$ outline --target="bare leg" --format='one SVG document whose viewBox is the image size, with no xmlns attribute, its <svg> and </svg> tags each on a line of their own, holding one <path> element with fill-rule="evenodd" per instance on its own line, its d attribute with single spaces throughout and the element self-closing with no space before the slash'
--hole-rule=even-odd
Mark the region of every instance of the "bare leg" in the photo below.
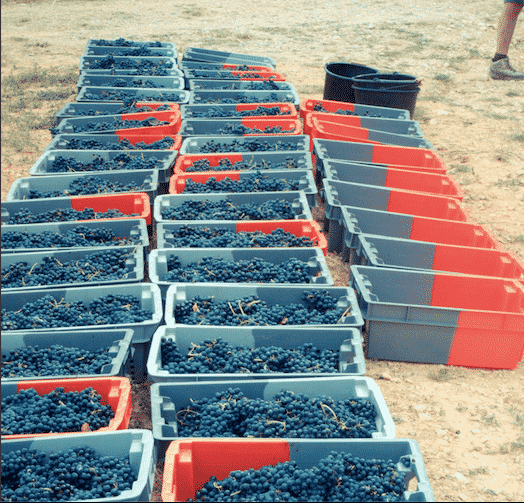
<svg viewBox="0 0 524 503">
<path fill-rule="evenodd" d="M 503 55 L 507 55 L 517 21 L 517 18 L 523 7 L 524 6 L 516 3 L 504 3 L 504 10 L 500 19 L 498 27 L 497 40 L 497 48 L 496 52 Z"/>
</svg>

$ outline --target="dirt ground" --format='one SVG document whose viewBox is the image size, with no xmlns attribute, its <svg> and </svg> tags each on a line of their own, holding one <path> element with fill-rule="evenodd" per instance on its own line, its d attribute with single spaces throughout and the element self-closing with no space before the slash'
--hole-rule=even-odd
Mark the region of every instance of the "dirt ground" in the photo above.
<svg viewBox="0 0 524 503">
<path fill-rule="evenodd" d="M 4 97 L 4 78 L 16 76 L 36 66 L 48 71 L 74 75 L 88 39 L 93 38 L 175 41 L 180 55 L 189 46 L 270 56 L 277 62 L 277 69 L 295 86 L 300 98 L 322 98 L 326 63 L 338 61 L 360 63 L 380 69 L 411 74 L 423 79 L 415 114 L 427 139 L 437 148 L 466 195 L 465 207 L 474 220 L 492 231 L 505 248 L 524 261 L 524 83 L 488 80 L 486 72 L 495 49 L 496 26 L 502 7 L 502 0 L 426 1 L 403 0 L 337 2 L 330 0 L 305 2 L 268 0 L 261 4 L 227 0 L 210 3 L 203 0 L 146 3 L 142 1 L 2 1 L 2 201 L 15 179 L 26 176 L 51 139 L 46 124 L 66 102 L 75 100 L 76 87 L 68 83 L 52 102 L 30 100 L 27 95 Z M 514 371 L 497 371 L 367 360 L 367 375 L 377 380 L 397 427 L 397 437 L 417 439 L 437 501 L 521 501 L 524 490 L 524 368 L 522 360 Z M 131 427 L 151 428 L 148 385 L 133 385 L 134 405 Z M 524 71 L 524 13 L 517 27 L 510 50 L 511 64 Z M 350 270 L 337 254 L 329 253 L 328 262 L 336 285 L 347 285 Z M 158 464 L 153 500 L 160 501 L 162 463 Z M 319 220 L 324 217 L 320 207 L 314 213 Z M 29 92 L 38 92 L 38 83 Z"/>
</svg>

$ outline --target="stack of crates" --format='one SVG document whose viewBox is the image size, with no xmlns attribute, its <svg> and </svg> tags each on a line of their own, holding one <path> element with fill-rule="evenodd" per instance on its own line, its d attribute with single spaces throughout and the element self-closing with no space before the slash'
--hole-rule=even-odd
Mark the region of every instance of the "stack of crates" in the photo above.
<svg viewBox="0 0 524 503">
<path fill-rule="evenodd" d="M 329 229 L 328 250 L 338 252 L 351 264 L 350 286 L 355 289 L 366 325 L 367 357 L 390 360 L 457 365 L 486 368 L 514 369 L 524 354 L 524 266 L 515 255 L 504 249 L 489 231 L 470 217 L 462 203 L 464 194 L 456 181 L 446 173 L 447 167 L 438 153 L 428 145 L 412 143 L 423 140 L 418 122 L 410 121 L 406 111 L 370 107 L 326 100 L 305 100 L 301 108 L 306 130 L 312 137 L 317 182 L 322 183 L 322 194 L 326 207 L 325 229 Z"/>
</svg>

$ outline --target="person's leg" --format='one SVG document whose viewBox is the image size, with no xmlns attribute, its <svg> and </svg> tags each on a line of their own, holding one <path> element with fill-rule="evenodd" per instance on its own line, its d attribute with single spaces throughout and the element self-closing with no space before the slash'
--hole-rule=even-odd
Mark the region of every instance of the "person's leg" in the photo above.
<svg viewBox="0 0 524 503">
<path fill-rule="evenodd" d="M 517 19 L 524 5 L 524 0 L 505 0 L 505 4 L 503 12 L 499 21 L 497 35 L 497 51 L 492 60 L 489 70 L 489 77 L 501 80 L 524 80 L 524 74 L 519 72 L 510 66 L 508 55 L 508 51 L 517 22 Z"/>
<path fill-rule="evenodd" d="M 505 3 L 502 15 L 499 21 L 497 37 L 497 53 L 503 55 L 507 55 L 512 38 L 517 22 L 517 18 L 523 7 L 523 4 L 511 2 L 512 3 Z"/>
</svg>

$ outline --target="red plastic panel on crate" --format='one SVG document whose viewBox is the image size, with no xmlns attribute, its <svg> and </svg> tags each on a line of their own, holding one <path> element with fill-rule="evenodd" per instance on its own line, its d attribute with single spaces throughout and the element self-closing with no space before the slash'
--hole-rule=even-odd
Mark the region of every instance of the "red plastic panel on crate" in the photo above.
<svg viewBox="0 0 524 503">
<path fill-rule="evenodd" d="M 464 194 L 456 180 L 448 175 L 444 175 L 425 173 L 406 170 L 388 169 L 386 176 L 385 186 L 388 187 L 416 191 L 427 192 L 455 198 L 461 201 L 463 200 Z"/>
<path fill-rule="evenodd" d="M 117 132 L 120 141 L 126 139 L 135 146 L 138 143 L 143 142 L 148 145 L 157 141 L 160 141 L 167 137 L 174 139 L 174 144 L 166 150 L 179 150 L 182 144 L 182 137 L 178 135 L 168 133 L 144 134 L 142 130 L 143 128 L 136 128 L 134 129 L 130 129 L 122 130 Z"/>
<path fill-rule="evenodd" d="M 25 390 L 32 388 L 40 395 L 49 394 L 60 386 L 66 392 L 80 391 L 90 387 L 97 391 L 97 394 L 101 395 L 101 402 L 111 407 L 115 414 L 114 418 L 110 420 L 109 425 L 96 430 L 97 432 L 123 430 L 128 429 L 132 409 L 131 386 L 129 379 L 120 377 L 112 377 L 108 378 L 67 379 L 47 380 L 26 380 L 16 382 L 16 391 Z M 80 433 L 85 436 L 86 432 L 68 432 L 66 433 L 50 433 L 7 435 L 2 435 L 2 440 L 6 440 Z"/>
<path fill-rule="evenodd" d="M 192 440 L 172 442 L 166 454 L 166 460 L 169 454 L 169 462 L 165 464 L 162 489 L 162 501 L 184 501 L 195 496 L 195 488 L 200 490 L 213 474 L 220 480 L 229 476 L 231 470 L 238 470 L 259 469 L 267 465 L 275 465 L 279 462 L 289 461 L 290 457 L 289 441 L 283 440 L 271 439 L 267 442 L 256 441 L 256 449 L 253 445 L 249 456 L 245 456 L 246 446 L 245 442 L 221 439 L 219 442 L 196 442 Z"/>
<path fill-rule="evenodd" d="M 143 193 L 131 193 L 129 194 L 117 194 L 98 196 L 79 196 L 71 197 L 71 208 L 78 211 L 82 211 L 86 208 L 91 208 L 96 212 L 106 212 L 111 209 L 116 209 L 130 217 L 121 217 L 117 219 L 128 218 L 141 218 L 145 219 L 147 224 L 151 224 L 151 207 L 148 195 Z M 138 214 L 138 216 L 132 216 L 132 214 Z"/>
<path fill-rule="evenodd" d="M 442 219 L 426 218 L 414 216 L 411 224 L 411 228 L 409 238 L 415 240 L 474 247 L 496 249 L 503 249 L 502 244 L 485 228 L 479 224 L 452 221 Z"/>
<path fill-rule="evenodd" d="M 414 214 L 420 216 L 434 217 L 443 219 L 470 222 L 473 221 L 465 209 L 460 202 L 452 198 L 437 196 L 429 194 L 398 190 L 391 190 L 388 203 L 387 210 L 389 212 L 409 214 Z"/>
</svg>

